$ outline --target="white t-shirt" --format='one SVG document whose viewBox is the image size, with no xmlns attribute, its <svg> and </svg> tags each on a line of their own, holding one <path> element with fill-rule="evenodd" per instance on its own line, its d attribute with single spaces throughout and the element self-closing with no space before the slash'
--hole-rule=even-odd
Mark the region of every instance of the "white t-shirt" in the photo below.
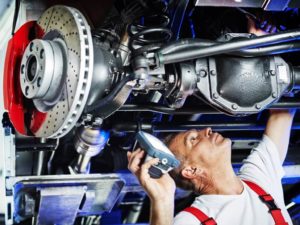
<svg viewBox="0 0 300 225">
<path fill-rule="evenodd" d="M 239 195 L 202 195 L 196 198 L 192 205 L 194 207 L 198 208 L 208 216 L 213 218 L 217 223 L 219 225 L 274 225 L 275 223 L 273 218 L 269 212 L 267 207 L 259 198 L 257 194 L 253 191 L 244 183 L 244 191 Z M 250 155 L 245 159 L 238 175 L 241 179 L 250 180 L 257 184 L 273 197 L 277 205 L 281 210 L 286 222 L 292 225 L 291 219 L 285 207 L 281 182 L 284 173 L 277 149 L 274 143 L 265 135 L 257 147 L 252 150 Z M 174 218 L 174 225 L 200 225 L 199 220 L 191 214 L 187 212 L 181 212 Z"/>
</svg>

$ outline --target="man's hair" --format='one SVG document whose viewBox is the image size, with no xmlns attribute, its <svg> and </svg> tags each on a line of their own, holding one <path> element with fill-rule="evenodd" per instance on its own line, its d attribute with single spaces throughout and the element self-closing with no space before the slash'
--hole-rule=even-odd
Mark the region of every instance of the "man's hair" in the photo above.
<svg viewBox="0 0 300 225">
<path fill-rule="evenodd" d="M 170 175 L 174 180 L 177 186 L 178 187 L 182 189 L 195 192 L 195 185 L 188 179 L 182 176 L 182 173 L 181 173 L 183 169 L 185 164 L 187 163 L 188 159 L 178 151 L 179 150 L 175 148 L 171 149 L 170 147 L 172 142 L 175 138 L 178 133 L 174 133 L 174 134 L 167 135 L 164 139 L 164 142 L 170 149 L 175 156 L 180 162 L 180 166 L 174 169 L 169 172 Z"/>
</svg>

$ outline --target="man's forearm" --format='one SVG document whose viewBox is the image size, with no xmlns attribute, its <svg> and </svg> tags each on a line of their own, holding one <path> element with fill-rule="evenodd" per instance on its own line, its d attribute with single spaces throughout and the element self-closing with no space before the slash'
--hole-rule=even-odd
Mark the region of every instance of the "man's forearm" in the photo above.
<svg viewBox="0 0 300 225">
<path fill-rule="evenodd" d="M 150 221 L 150 225 L 171 225 L 173 224 L 174 206 L 174 199 L 172 199 L 165 201 L 161 200 L 157 201 L 153 200 L 151 202 L 151 210 Z"/>
<path fill-rule="evenodd" d="M 295 114 L 295 110 L 273 110 L 270 112 L 270 116 L 267 125 L 265 133 L 275 144 L 277 146 L 282 163 L 283 162 L 285 158 L 287 152 L 289 141 L 290 136 L 290 132 L 294 115 Z"/>
</svg>

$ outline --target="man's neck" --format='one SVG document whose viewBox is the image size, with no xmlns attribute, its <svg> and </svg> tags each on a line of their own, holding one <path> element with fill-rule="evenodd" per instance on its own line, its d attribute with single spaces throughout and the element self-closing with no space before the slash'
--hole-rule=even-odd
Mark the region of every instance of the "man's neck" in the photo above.
<svg viewBox="0 0 300 225">
<path fill-rule="evenodd" d="M 210 181 L 206 188 L 204 189 L 204 193 L 202 194 L 210 194 L 229 195 L 237 195 L 242 193 L 243 189 L 243 185 L 241 180 L 237 177 L 232 168 L 228 168 L 227 170 L 212 174 L 211 177 Z"/>
</svg>

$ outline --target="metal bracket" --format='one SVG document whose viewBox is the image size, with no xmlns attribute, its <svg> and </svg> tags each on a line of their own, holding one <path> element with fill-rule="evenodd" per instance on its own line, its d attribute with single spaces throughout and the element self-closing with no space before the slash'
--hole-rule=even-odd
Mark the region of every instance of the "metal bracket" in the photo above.
<svg viewBox="0 0 300 225">
<path fill-rule="evenodd" d="M 37 224 L 73 224 L 76 218 L 77 212 L 84 195 L 85 191 L 88 187 L 84 186 L 76 186 L 56 187 L 52 187 L 48 188 L 42 187 L 38 188 L 40 195 L 40 201 L 38 214 L 37 219 Z"/>
<path fill-rule="evenodd" d="M 4 136 L 3 149 L 5 150 L 4 153 L 4 164 L 3 177 L 5 178 L 11 176 L 15 176 L 16 174 L 16 169 L 15 162 L 16 164 L 15 158 L 16 160 L 14 135 L 12 134 L 12 130 L 10 126 L 4 126 Z M 5 205 L 6 209 L 5 216 L 5 225 L 9 225 L 13 224 L 13 220 L 14 204 L 12 192 L 8 190 L 6 190 L 5 195 Z M 4 183 L 6 182 L 4 179 Z"/>
<path fill-rule="evenodd" d="M 33 217 L 35 220 L 34 224 L 73 224 L 77 216 L 94 215 L 100 215 L 111 210 L 119 198 L 123 189 L 125 182 L 118 174 L 104 174 L 106 175 L 97 174 L 89 175 L 86 174 L 82 175 L 51 175 L 45 176 L 11 177 L 6 178 L 6 190 L 11 193 L 9 200 L 14 204 L 14 209 L 11 204 L 10 224 L 14 224 L 14 221 L 18 222 Z"/>
</svg>

